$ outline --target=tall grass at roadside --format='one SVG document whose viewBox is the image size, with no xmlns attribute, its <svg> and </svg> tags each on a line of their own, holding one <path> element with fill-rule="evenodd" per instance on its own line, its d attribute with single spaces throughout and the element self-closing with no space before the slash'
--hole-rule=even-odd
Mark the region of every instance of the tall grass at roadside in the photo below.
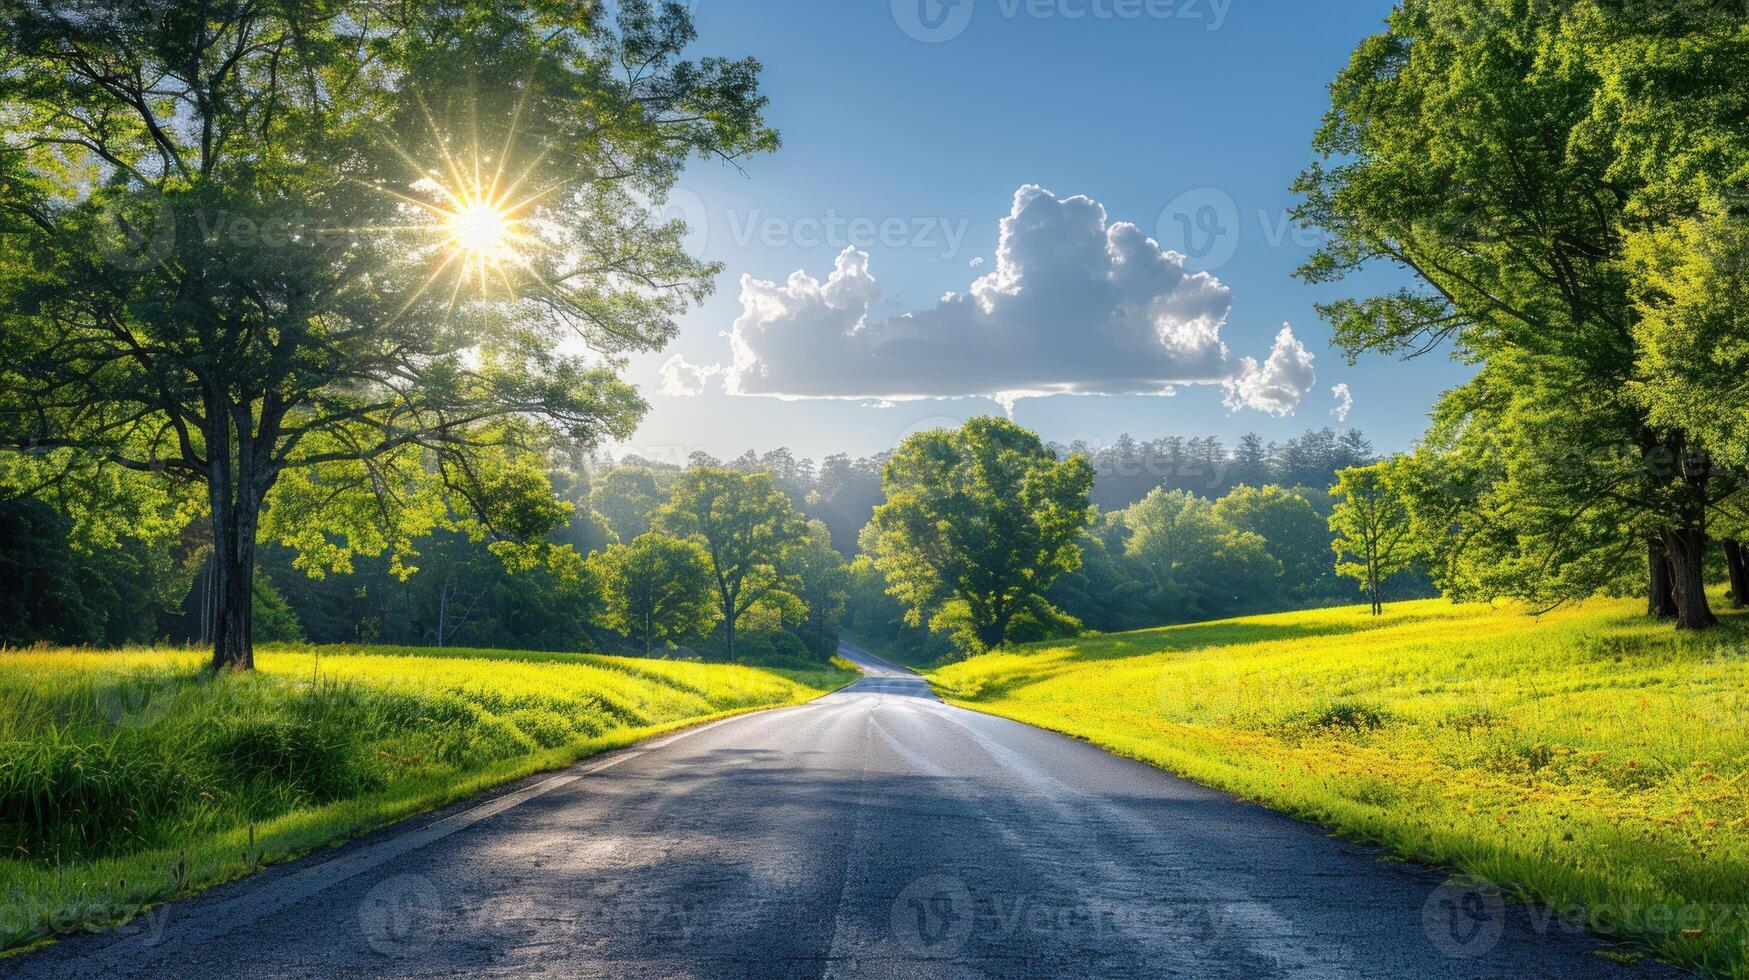
<svg viewBox="0 0 1749 980">
<path fill-rule="evenodd" d="M 202 667 L 204 655 L 183 651 L 40 651 L 0 653 L 0 949 L 59 933 L 117 924 L 153 902 L 252 872 L 262 865 L 541 770 L 678 725 L 748 709 L 805 701 L 854 677 L 836 666 L 804 671 L 582 655 L 387 648 L 284 647 L 261 651 L 255 675 L 216 677 Z"/>
<path fill-rule="evenodd" d="M 928 676 L 949 701 L 1062 731 L 1425 861 L 1457 868 L 1674 961 L 1726 976 L 1749 976 L 1749 617 L 1731 616 L 1716 632 L 1683 636 L 1638 614 L 1638 604 L 1602 601 L 1533 618 L 1518 612 L 1430 601 L 1395 605 L 1377 620 L 1360 607 L 1285 614 L 1036 645 L 941 667 Z"/>
</svg>

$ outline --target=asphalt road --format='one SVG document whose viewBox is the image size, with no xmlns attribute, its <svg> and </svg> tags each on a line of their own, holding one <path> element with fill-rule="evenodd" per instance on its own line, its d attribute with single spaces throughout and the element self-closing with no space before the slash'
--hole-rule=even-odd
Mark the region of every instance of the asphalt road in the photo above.
<svg viewBox="0 0 1749 980">
<path fill-rule="evenodd" d="M 659 740 L 376 835 L 149 914 L 124 933 L 74 939 L 0 965 L 20 977 L 165 976 L 200 978 L 399 976 L 778 977 L 1182 976 L 1239 977 L 1585 977 L 1650 975 L 1594 955 L 1598 944 L 1565 924 L 1326 837 L 1316 829 L 1057 735 L 941 704 L 914 676 L 850 648 L 869 677 L 808 706 L 748 715 Z"/>
</svg>

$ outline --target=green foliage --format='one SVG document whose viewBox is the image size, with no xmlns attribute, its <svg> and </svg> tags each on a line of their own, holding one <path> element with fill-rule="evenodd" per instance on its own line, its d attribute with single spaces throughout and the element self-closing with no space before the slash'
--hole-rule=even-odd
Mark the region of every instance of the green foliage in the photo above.
<svg viewBox="0 0 1749 980">
<path fill-rule="evenodd" d="M 253 607 L 252 614 L 256 636 L 265 642 L 296 642 L 305 639 L 295 612 L 267 577 L 258 573 L 255 579 L 252 599 Z"/>
<path fill-rule="evenodd" d="M 1337 555 L 1336 574 L 1355 579 L 1367 596 L 1374 615 L 1383 614 L 1383 584 L 1389 577 L 1409 568 L 1415 556 L 1411 521 L 1407 508 L 1393 478 L 1397 465 L 1389 461 L 1344 471 L 1330 494 L 1337 501 L 1328 526 L 1335 537 L 1331 546 Z"/>
<path fill-rule="evenodd" d="M 785 568 L 795 580 L 792 590 L 804 609 L 804 618 L 798 630 L 799 636 L 817 659 L 826 660 L 836 654 L 840 621 L 845 611 L 850 581 L 849 568 L 842 555 L 833 547 L 830 529 L 823 521 L 807 521 L 804 537 L 792 547 L 785 559 Z"/>
<path fill-rule="evenodd" d="M 170 558 L 167 546 L 125 537 L 106 551 L 81 546 L 73 522 L 39 499 L 0 500 L 0 645 L 22 646 L 40 642 L 113 646 L 152 639 L 157 615 L 173 604 L 172 593 L 187 581 Z"/>
<path fill-rule="evenodd" d="M 1315 600 L 1332 594 L 1328 521 L 1308 498 L 1308 492 L 1269 485 L 1260 487 L 1240 486 L 1215 502 L 1215 516 L 1234 530 L 1255 534 L 1263 539 L 1266 552 L 1282 565 L 1281 584 L 1288 596 L 1297 601 Z"/>
<path fill-rule="evenodd" d="M 666 533 L 699 540 L 708 557 L 719 611 L 726 633 L 727 655 L 735 659 L 735 632 L 743 617 L 761 606 L 769 613 L 795 599 L 787 590 L 792 584 L 783 564 L 791 549 L 805 540 L 805 526 L 788 498 L 778 490 L 769 472 L 742 473 L 714 466 L 693 466 L 680 475 L 673 485 L 671 500 L 656 513 L 655 526 Z"/>
<path fill-rule="evenodd" d="M 589 558 L 589 569 L 602 594 L 602 607 L 596 618 L 598 624 L 637 640 L 647 655 L 657 644 L 707 632 L 716 616 L 712 590 L 712 574 L 708 556 L 696 542 L 647 532 L 625 545 L 615 545 Z"/>
<path fill-rule="evenodd" d="M 1184 618 L 1200 618 L 1228 612 L 1266 607 L 1279 592 L 1283 563 L 1269 553 L 1267 541 L 1259 534 L 1227 523 L 1212 502 L 1181 491 L 1156 490 L 1141 502 L 1122 513 L 1122 520 L 1129 533 L 1124 552 L 1150 584 L 1148 603 L 1158 614 L 1169 609 Z"/>
<path fill-rule="evenodd" d="M 1696 5 L 1622 5 L 1596 0 L 1534 5 L 1515 0 L 1409 0 L 1392 12 L 1386 31 L 1361 43 L 1331 88 L 1332 106 L 1313 146 L 1321 157 L 1299 179 L 1297 219 L 1332 236 L 1300 273 L 1310 283 L 1336 282 L 1369 265 L 1394 264 L 1412 271 L 1416 285 L 1388 293 L 1343 299 L 1320 307 L 1351 359 L 1369 351 L 1410 356 L 1447 344 L 1478 367 L 1475 379 L 1443 395 L 1418 460 L 1417 492 L 1458 491 L 1453 499 L 1412 501 L 1410 509 L 1450 518 L 1431 550 L 1445 555 L 1440 574 L 1468 594 L 1510 596 L 1546 604 L 1608 592 L 1655 539 L 1671 564 L 1684 627 L 1711 623 L 1702 580 L 1705 531 L 1710 514 L 1742 490 L 1745 470 L 1712 457 L 1705 442 L 1725 432 L 1688 426 L 1706 397 L 1704 377 L 1729 364 L 1728 321 L 1715 318 L 1731 288 L 1697 230 L 1728 190 L 1742 186 L 1741 114 L 1726 118 L 1749 97 L 1740 62 L 1742 17 Z"/>
<path fill-rule="evenodd" d="M 777 147 L 763 120 L 756 61 L 681 57 L 695 32 L 678 4 L 409 6 L 392 10 L 361 2 L 166 7 L 100 0 L 69 17 L 56 3 L 20 0 L 0 24 L 8 137 L 0 197 L 0 442 L 88 483 L 119 467 L 198 499 L 212 528 L 217 664 L 248 667 L 254 547 L 259 530 L 301 550 L 308 568 L 342 570 L 354 554 L 388 551 L 411 572 L 412 540 L 441 526 L 527 545 L 564 522 L 536 458 L 553 444 L 585 445 L 631 432 L 645 404 L 613 371 L 626 354 L 660 348 L 675 333 L 675 316 L 707 295 L 718 268 L 683 252 L 684 224 L 651 220 L 690 157 L 731 159 Z M 512 258 L 468 250 L 446 224 L 461 202 L 483 203 L 513 224 Z M 577 336 L 607 360 L 560 352 Z M 524 567 L 541 560 L 506 545 L 499 553 Z"/>
<path fill-rule="evenodd" d="M 1058 576 L 1077 567 L 1080 557 L 1077 540 L 1094 516 L 1088 497 L 1093 481 L 1093 470 L 1082 456 L 1060 461 L 1033 434 L 1003 419 L 982 416 L 955 430 L 935 430 L 910 436 L 886 463 L 883 478 L 887 501 L 877 508 L 865 536 L 865 550 L 871 551 L 891 593 L 907 607 L 907 622 L 954 635 L 963 650 L 985 650 L 1006 642 L 1009 625 L 1018 613 L 1035 605 Z"/>
<path fill-rule="evenodd" d="M 441 530 L 420 541 L 420 573 L 408 577 L 397 573 L 389 556 L 355 558 L 353 572 L 313 580 L 294 568 L 296 553 L 274 545 L 263 549 L 262 564 L 297 616 L 307 639 L 321 643 L 364 641 L 412 645 L 477 647 L 491 642 L 505 648 L 580 652 L 595 647 L 587 629 L 598 603 L 596 586 L 567 561 L 524 568 L 509 566 L 482 541 L 471 540 L 466 534 Z M 555 548 L 549 554 L 554 559 L 575 559 L 567 549 Z"/>
<path fill-rule="evenodd" d="M 1670 10 L 1653 28 L 1615 33 L 1605 54 L 1607 83 L 1594 116 L 1592 141 L 1610 146 L 1621 178 L 1639 187 L 1627 204 L 1630 220 L 1624 230 L 1624 248 L 1638 317 L 1633 332 L 1643 360 L 1633 393 L 1647 408 L 1654 424 L 1684 430 L 1732 467 L 1749 465 L 1749 412 L 1741 396 L 1744 373 L 1749 365 L 1749 167 L 1749 21 L 1738 11 L 1689 4 Z"/>
<path fill-rule="evenodd" d="M 595 506 L 621 541 L 630 541 L 650 530 L 652 516 L 664 499 L 651 470 L 621 466 L 609 469 L 597 481 L 593 494 Z"/>
</svg>

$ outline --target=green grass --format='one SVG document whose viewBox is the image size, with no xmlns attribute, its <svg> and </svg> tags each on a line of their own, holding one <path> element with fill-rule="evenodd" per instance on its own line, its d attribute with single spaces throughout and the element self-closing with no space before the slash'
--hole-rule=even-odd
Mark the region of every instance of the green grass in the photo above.
<svg viewBox="0 0 1749 980">
<path fill-rule="evenodd" d="M 204 655 L 184 650 L 0 652 L 0 950 L 57 935 L 115 925 L 149 907 L 506 782 L 684 725 L 753 709 L 803 702 L 855 679 L 841 664 L 802 671 L 584 655 L 367 647 L 286 647 L 261 650 L 255 675 L 216 677 L 201 667 Z"/>
<path fill-rule="evenodd" d="M 1064 732 L 1427 862 L 1457 868 L 1675 962 L 1727 977 L 1749 975 L 1749 616 L 1731 616 L 1716 632 L 1683 636 L 1638 614 L 1635 602 L 1598 602 L 1533 618 L 1511 611 L 1430 601 L 1396 604 L 1376 620 L 1359 607 L 1285 614 L 1035 645 L 937 668 L 929 680 L 951 702 Z"/>
</svg>

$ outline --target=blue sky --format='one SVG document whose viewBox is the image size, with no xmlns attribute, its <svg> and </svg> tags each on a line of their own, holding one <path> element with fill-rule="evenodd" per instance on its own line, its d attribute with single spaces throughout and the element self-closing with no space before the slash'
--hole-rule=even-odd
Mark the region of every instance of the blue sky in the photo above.
<svg viewBox="0 0 1749 980">
<path fill-rule="evenodd" d="M 1464 370 L 1438 354 L 1410 364 L 1375 358 L 1348 367 L 1312 304 L 1352 288 L 1314 289 L 1291 277 L 1313 243 L 1286 223 L 1290 182 L 1310 158 L 1309 140 L 1327 103 L 1325 86 L 1357 41 L 1380 27 L 1388 0 L 1316 4 L 1275 0 L 912 0 L 697 0 L 698 53 L 758 56 L 784 149 L 735 169 L 697 163 L 684 178 L 673 207 L 698 229 L 693 245 L 726 266 L 715 296 L 684 319 L 679 339 L 663 354 L 635 359 L 629 372 L 653 404 L 629 451 L 676 459 L 696 449 L 723 456 L 786 445 L 803 456 L 883 451 L 917 428 L 1002 410 L 988 390 L 1135 392 L 1163 386 L 1128 377 L 1249 377 L 1239 395 L 1219 384 L 1174 384 L 1175 396 L 1061 394 L 1010 400 L 1015 419 L 1053 440 L 1216 434 L 1231 443 L 1248 430 L 1279 439 L 1313 426 L 1338 425 L 1332 387 L 1346 384 L 1355 404 L 1346 424 L 1364 429 L 1382 449 L 1406 448 L 1420 432 L 1435 394 L 1462 379 Z M 1098 233 L 1097 212 L 1075 194 L 1102 204 L 1109 223 L 1132 222 L 1163 247 L 1188 252 L 1183 273 L 1210 272 L 1225 292 L 1194 276 L 1146 287 L 1151 310 L 1172 309 L 1197 366 L 1174 367 L 1131 356 L 1133 335 L 1091 341 L 1075 305 L 1087 291 L 1048 272 L 1086 257 L 1049 236 Z M 1013 254 L 1034 260 L 1008 306 L 967 298 L 977 280 L 996 271 L 1000 226 L 1026 185 L 1040 186 L 1017 218 Z M 743 275 L 778 285 L 753 291 L 782 311 L 761 313 L 751 355 L 763 373 L 732 378 L 730 331 L 743 312 Z M 914 349 L 936 350 L 945 336 L 954 368 L 931 380 Z M 1210 298 L 1219 299 L 1221 362 L 1206 332 Z M 874 324 L 859 342 L 832 340 L 850 320 Z M 826 285 L 846 246 L 860 249 L 839 284 Z M 1292 326 L 1292 343 L 1271 363 L 1284 323 Z M 725 393 L 730 385 L 802 399 Z M 800 270 L 819 285 L 784 286 Z M 854 401 L 818 399 L 829 392 L 869 397 Z"/>
</svg>

